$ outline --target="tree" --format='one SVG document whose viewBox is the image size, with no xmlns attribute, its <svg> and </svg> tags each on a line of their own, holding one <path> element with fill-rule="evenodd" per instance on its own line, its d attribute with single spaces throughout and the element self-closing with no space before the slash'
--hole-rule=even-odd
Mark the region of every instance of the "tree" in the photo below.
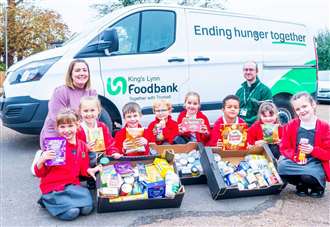
<svg viewBox="0 0 330 227">
<path fill-rule="evenodd" d="M 63 41 L 69 34 L 68 26 L 62 22 L 59 14 L 50 10 L 45 10 L 32 6 L 27 6 L 23 4 L 17 5 L 17 2 L 12 1 L 8 1 L 8 29 L 7 27 L 8 35 L 8 61 L 9 65 L 14 64 L 14 56 L 19 60 L 34 53 L 47 49 L 51 43 L 61 40 Z M 0 37 L 1 41 L 0 50 L 0 55 L 5 58 L 3 37 Z M 3 25 L 1 25 L 1 34 L 3 34 Z M 4 15 L 0 15 L 1 23 Z"/>
<path fill-rule="evenodd" d="M 107 2 L 109 3 L 103 4 L 95 4 L 91 5 L 91 8 L 93 8 L 97 10 L 98 16 L 103 16 L 113 11 L 118 8 L 121 8 L 127 6 L 136 4 L 149 3 L 154 3 L 171 4 L 175 3 L 179 5 L 198 6 L 200 7 L 211 8 L 225 9 L 225 4 L 228 0 L 111 0 Z"/>
<path fill-rule="evenodd" d="M 321 70 L 330 70 L 330 32 L 329 30 L 325 30 L 325 31 L 319 33 L 316 38 L 317 48 L 317 50 L 319 62 L 318 62 L 320 71 Z"/>
</svg>

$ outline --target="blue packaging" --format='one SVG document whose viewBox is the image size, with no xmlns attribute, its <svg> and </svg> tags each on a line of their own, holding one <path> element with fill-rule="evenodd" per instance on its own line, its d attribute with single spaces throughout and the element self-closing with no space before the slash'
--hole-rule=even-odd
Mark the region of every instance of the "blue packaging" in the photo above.
<svg viewBox="0 0 330 227">
<path fill-rule="evenodd" d="M 159 182 L 148 183 L 144 182 L 146 186 L 148 194 L 148 197 L 149 199 L 154 198 L 164 198 L 165 196 L 165 190 L 166 184 L 165 186 L 165 181 L 157 181 Z"/>
</svg>

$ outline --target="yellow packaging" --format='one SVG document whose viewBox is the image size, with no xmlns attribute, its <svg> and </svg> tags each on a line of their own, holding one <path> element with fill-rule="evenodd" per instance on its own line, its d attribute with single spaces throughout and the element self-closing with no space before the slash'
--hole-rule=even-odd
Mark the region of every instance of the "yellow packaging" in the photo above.
<svg viewBox="0 0 330 227">
<path fill-rule="evenodd" d="M 91 149 L 91 151 L 98 152 L 106 151 L 105 150 L 105 145 L 103 131 L 101 127 L 97 127 L 99 128 L 92 128 L 88 129 L 88 137 L 87 139 L 88 143 L 93 142 L 94 142 L 94 144 Z"/>
<path fill-rule="evenodd" d="M 147 164 L 149 165 L 145 165 L 145 167 L 147 175 L 147 181 L 150 183 L 161 181 L 163 180 L 163 179 L 157 169 L 155 165 L 151 164 Z"/>
<path fill-rule="evenodd" d="M 141 200 L 148 199 L 148 195 L 146 191 L 145 193 L 141 194 L 133 195 L 122 196 L 115 198 L 110 198 L 109 201 L 110 203 L 117 202 L 129 201 L 136 200 Z"/>
<path fill-rule="evenodd" d="M 153 162 L 161 176 L 162 176 L 164 179 L 168 171 L 170 171 L 174 172 L 174 169 L 172 165 L 171 165 L 164 159 L 159 158 L 155 158 Z"/>
<path fill-rule="evenodd" d="M 130 143 L 130 145 L 128 149 L 126 149 L 126 153 L 139 152 L 145 152 L 145 147 L 143 146 L 141 146 L 136 143 L 136 139 L 142 137 L 143 137 L 144 129 L 145 128 L 126 128 L 126 138 Z"/>
</svg>

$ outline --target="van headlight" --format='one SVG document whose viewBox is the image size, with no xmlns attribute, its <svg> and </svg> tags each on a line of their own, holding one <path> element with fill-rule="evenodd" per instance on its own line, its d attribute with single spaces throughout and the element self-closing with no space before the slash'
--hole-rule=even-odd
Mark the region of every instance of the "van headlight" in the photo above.
<svg viewBox="0 0 330 227">
<path fill-rule="evenodd" d="M 40 61 L 35 61 L 22 66 L 14 71 L 9 74 L 11 74 L 9 78 L 9 84 L 14 84 L 40 80 L 42 77 L 48 70 L 52 65 L 60 59 L 60 57 L 54 57 L 56 58 L 52 58 Z"/>
</svg>

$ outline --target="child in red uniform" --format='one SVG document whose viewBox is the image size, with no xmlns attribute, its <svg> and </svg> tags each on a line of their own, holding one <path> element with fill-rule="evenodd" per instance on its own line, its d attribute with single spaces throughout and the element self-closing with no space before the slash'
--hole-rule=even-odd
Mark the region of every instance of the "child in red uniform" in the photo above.
<svg viewBox="0 0 330 227">
<path fill-rule="evenodd" d="M 40 187 L 42 194 L 39 203 L 46 208 L 51 215 L 62 220 L 72 220 L 78 217 L 79 214 L 86 215 L 92 212 L 93 207 L 93 203 L 91 195 L 88 189 L 80 186 L 79 176 L 92 176 L 95 180 L 95 173 L 100 170 L 99 166 L 93 168 L 89 168 L 88 148 L 84 142 L 76 138 L 76 133 L 78 125 L 78 117 L 72 110 L 64 109 L 57 114 L 56 123 L 58 134 L 62 137 L 66 139 L 65 164 L 57 166 L 46 166 L 45 163 L 48 160 L 53 160 L 56 156 L 55 151 L 50 150 L 41 152 L 42 153 L 34 167 L 35 172 L 37 177 L 41 178 Z"/>
<path fill-rule="evenodd" d="M 172 106 L 170 102 L 166 100 L 156 100 L 153 104 L 153 111 L 155 114 L 155 120 L 149 124 L 148 129 L 149 133 L 151 136 L 149 142 L 156 142 L 156 144 L 162 144 L 166 143 L 173 144 L 175 137 L 179 135 L 178 127 L 178 123 L 172 119 L 170 115 L 172 110 Z"/>
<path fill-rule="evenodd" d="M 127 138 L 127 136 L 131 130 L 136 130 L 134 129 L 142 128 L 140 121 L 142 114 L 140 106 L 134 102 L 129 102 L 123 106 L 122 110 L 124 119 L 126 123 L 124 127 L 116 133 L 115 138 L 115 145 L 119 150 L 111 155 L 115 158 L 118 158 L 122 156 L 140 156 L 149 155 L 149 147 L 148 140 L 150 137 L 148 132 L 145 128 L 143 131 L 143 136 L 138 136 L 133 143 L 132 139 Z M 139 150 L 134 151 L 134 147 L 138 149 L 137 147 L 145 149 L 137 151 Z"/>
<path fill-rule="evenodd" d="M 258 117 L 259 118 L 248 130 L 248 138 L 247 136 L 249 146 L 262 146 L 267 143 L 264 139 L 262 124 L 270 124 L 268 125 L 278 124 L 278 135 L 280 140 L 282 136 L 282 126 L 279 125 L 278 111 L 276 106 L 273 103 L 269 102 L 264 102 L 259 106 Z M 280 155 L 277 144 L 269 144 L 270 147 L 273 154 L 276 159 L 278 159 Z"/>
<path fill-rule="evenodd" d="M 105 150 L 100 152 L 105 152 L 105 154 L 109 155 L 118 151 L 114 144 L 115 142 L 108 128 L 104 123 L 99 121 L 98 119 L 100 115 L 101 111 L 101 104 L 97 96 L 85 96 L 81 98 L 79 106 L 79 111 L 81 120 L 80 125 L 77 132 L 77 137 L 83 141 L 89 146 L 90 150 L 89 154 L 90 162 L 90 167 L 96 166 L 97 160 L 97 154 L 94 149 L 96 145 L 95 142 L 97 141 L 89 141 L 88 136 L 91 130 L 96 130 L 99 128 L 101 128 L 103 135 L 104 146 Z M 89 189 L 95 189 L 95 180 L 89 179 L 87 183 Z"/>
<path fill-rule="evenodd" d="M 190 141 L 195 142 L 201 142 L 205 145 L 208 142 L 210 134 L 211 129 L 210 126 L 208 119 L 199 109 L 200 109 L 200 97 L 198 93 L 194 92 L 188 92 L 185 97 L 185 101 L 184 106 L 185 110 L 180 113 L 178 117 L 179 136 L 176 141 L 178 141 L 175 143 L 186 143 Z M 195 132 L 189 131 L 185 131 L 183 127 L 182 122 L 184 118 L 193 119 L 201 119 L 202 121 L 202 125 L 199 131 Z"/>
<path fill-rule="evenodd" d="M 240 101 L 238 96 L 234 95 L 229 95 L 224 98 L 222 102 L 222 106 L 223 116 L 219 117 L 217 121 L 216 121 L 212 130 L 210 142 L 209 140 L 208 145 L 211 146 L 215 146 L 222 147 L 222 143 L 220 139 L 220 127 L 222 124 L 243 123 L 244 123 L 244 120 L 238 117 L 240 106 Z"/>
<path fill-rule="evenodd" d="M 278 165 L 278 171 L 282 178 L 284 180 L 291 184 L 296 185 L 296 194 L 300 196 L 304 196 L 308 195 L 315 198 L 319 198 L 323 196 L 326 184 L 326 180 L 330 182 L 330 168 L 329 164 L 330 156 L 330 125 L 326 122 L 318 119 L 315 113 L 316 109 L 316 103 L 310 95 L 304 91 L 293 96 L 291 100 L 292 106 L 298 117 L 298 118 L 292 120 L 284 127 L 282 140 L 280 144 L 280 151 L 282 155 L 279 160 Z"/>
</svg>

